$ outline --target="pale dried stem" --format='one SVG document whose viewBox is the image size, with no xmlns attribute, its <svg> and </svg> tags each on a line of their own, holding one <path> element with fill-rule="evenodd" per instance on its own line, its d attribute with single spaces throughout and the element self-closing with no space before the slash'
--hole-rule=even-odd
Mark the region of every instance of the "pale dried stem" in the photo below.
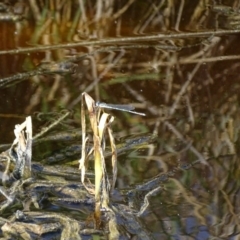
<svg viewBox="0 0 240 240">
<path fill-rule="evenodd" d="M 212 36 L 216 36 L 235 35 L 239 33 L 240 33 L 240 29 L 235 29 L 233 30 L 226 30 L 208 31 L 184 33 L 162 34 L 162 33 L 154 35 L 148 36 L 129 37 L 115 38 L 100 40 L 83 41 L 75 43 L 57 44 L 56 45 L 52 44 L 51 46 L 41 46 L 25 48 L 14 49 L 10 50 L 6 50 L 0 51 L 0 55 L 7 54 L 17 54 L 24 53 L 37 52 L 47 50 L 53 50 L 61 48 L 71 48 L 83 46 L 106 45 L 120 44 L 131 43 L 135 43 L 147 41 L 153 41 L 168 40 L 177 39 L 200 38 L 207 38 Z"/>
<path fill-rule="evenodd" d="M 47 127 L 43 129 L 40 133 L 36 134 L 33 138 L 33 140 L 35 140 L 39 138 L 49 131 L 56 126 L 67 117 L 71 114 L 70 113 L 68 110 L 66 113 L 62 115 L 62 116 Z"/>
<path fill-rule="evenodd" d="M 179 27 L 182 16 L 184 6 L 185 2 L 185 0 L 181 0 L 180 7 L 179 5 L 179 10 L 177 16 L 177 18 L 175 26 L 175 30 L 178 31 L 179 31 Z"/>
<path fill-rule="evenodd" d="M 192 72 L 188 74 L 188 79 L 183 85 L 174 102 L 171 107 L 169 111 L 170 116 L 172 116 L 175 112 L 178 106 L 180 100 L 187 90 L 188 87 L 193 79 L 193 78 L 201 65 L 199 62 L 194 68 Z"/>
<path fill-rule="evenodd" d="M 189 143 L 183 136 L 170 122 L 166 121 L 162 122 L 177 136 L 177 138 L 181 139 L 182 141 L 188 145 Z M 198 157 L 198 161 L 199 160 L 205 165 L 209 166 L 209 164 L 204 157 L 194 146 L 190 145 L 189 148 L 192 152 L 193 153 Z"/>
</svg>

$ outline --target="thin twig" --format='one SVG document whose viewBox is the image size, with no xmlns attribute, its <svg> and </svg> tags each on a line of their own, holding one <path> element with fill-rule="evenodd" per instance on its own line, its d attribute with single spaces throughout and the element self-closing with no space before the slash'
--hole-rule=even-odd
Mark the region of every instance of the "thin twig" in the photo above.
<svg viewBox="0 0 240 240">
<path fill-rule="evenodd" d="M 43 51 L 48 50 L 53 50 L 63 48 L 71 48 L 83 46 L 102 45 L 107 45 L 118 44 L 120 45 L 124 43 L 133 43 L 145 41 L 155 41 L 171 39 L 201 38 L 205 37 L 207 38 L 213 36 L 221 36 L 234 34 L 238 34 L 240 33 L 240 29 L 235 29 L 233 30 L 226 30 L 210 31 L 194 32 L 186 33 L 160 34 L 148 36 L 129 37 L 119 38 L 114 38 L 101 40 L 89 41 L 82 41 L 77 43 L 73 43 L 59 44 L 47 46 L 41 46 L 25 48 L 21 48 L 9 50 L 6 50 L 0 51 L 0 55 L 9 54 L 15 54 L 26 53 Z"/>
<path fill-rule="evenodd" d="M 39 133 L 34 136 L 33 139 L 34 140 L 38 139 L 40 137 L 50 130 L 56 126 L 67 117 L 70 115 L 70 112 L 68 111 L 64 114 L 58 119 L 52 123 L 52 124 L 45 128 Z"/>
</svg>

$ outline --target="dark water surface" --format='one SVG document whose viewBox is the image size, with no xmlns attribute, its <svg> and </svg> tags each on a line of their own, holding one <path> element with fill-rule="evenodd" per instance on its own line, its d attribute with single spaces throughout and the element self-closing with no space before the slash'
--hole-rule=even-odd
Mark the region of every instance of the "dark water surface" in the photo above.
<svg viewBox="0 0 240 240">
<path fill-rule="evenodd" d="M 138 112 L 146 113 L 146 117 L 118 111 L 105 110 L 115 116 L 113 127 L 118 148 L 128 142 L 118 159 L 118 177 L 116 187 L 120 191 L 138 189 L 136 208 L 140 209 L 144 201 L 144 196 L 149 193 L 149 205 L 138 219 L 152 238 L 159 239 L 240 239 L 240 221 L 239 140 L 240 112 L 239 108 L 240 72 L 240 1 L 204 1 L 200 0 L 188 1 L 133 1 L 57 1 L 9 1 L 7 5 L 0 6 L 0 144 L 8 144 L 14 141 L 14 126 L 23 122 L 26 116 L 32 116 L 34 135 L 39 132 L 67 110 L 71 111 L 70 116 L 43 137 L 65 134 L 63 140 L 55 141 L 47 139 L 43 142 L 35 143 L 33 150 L 33 161 L 44 166 L 67 163 L 75 168 L 76 172 L 72 173 L 71 181 L 80 182 L 77 175 L 78 163 L 81 153 L 81 94 L 86 91 L 97 101 L 118 104 L 133 104 Z M 92 206 L 80 209 L 79 205 L 59 203 L 55 200 L 54 204 L 43 203 L 42 211 L 60 212 L 71 218 L 84 221 L 92 210 Z M 137 187 L 157 177 L 161 177 L 157 184 L 147 189 Z M 3 213 L 5 218 L 10 219 L 14 211 L 23 209 L 18 206 Z M 13 239 L 14 234 L 2 229 L 0 235 L 4 239 Z M 134 232 L 124 235 L 126 239 L 142 239 Z M 80 186 L 74 185 L 77 198 L 86 197 L 80 194 Z M 46 187 L 41 186 L 42 191 L 46 191 L 56 197 L 58 190 L 54 193 Z M 132 139 L 145 142 L 136 146 L 131 143 Z M 156 136 L 150 140 L 144 138 L 152 135 Z M 118 201 L 126 204 L 126 199 Z M 53 175 L 52 168 L 48 174 Z M 125 227 L 126 233 L 131 231 Z M 166 179 L 161 178 L 166 173 Z"/>
</svg>

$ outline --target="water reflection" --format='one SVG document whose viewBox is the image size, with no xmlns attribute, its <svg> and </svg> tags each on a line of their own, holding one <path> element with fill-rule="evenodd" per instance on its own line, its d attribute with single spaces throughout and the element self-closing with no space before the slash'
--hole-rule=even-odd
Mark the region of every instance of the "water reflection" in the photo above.
<svg viewBox="0 0 240 240">
<path fill-rule="evenodd" d="M 239 1 L 232 1 L 225 5 L 219 1 L 214 1 L 205 5 L 200 1 L 187 2 L 183 1 L 112 1 L 104 2 L 91 0 L 86 2 L 82 1 L 30 2 L 15 1 L 0 6 L 0 63 L 0 121 L 1 145 L 12 142 L 14 125 L 20 122 L 15 116 L 33 115 L 34 133 L 38 133 L 51 122 L 56 120 L 63 109 L 72 110 L 72 114 L 53 130 L 42 137 L 33 149 L 37 177 L 43 178 L 40 168 L 52 176 L 58 171 L 62 172 L 65 181 L 77 181 L 77 169 L 71 169 L 72 176 L 58 165 L 66 162 L 76 168 L 81 149 L 80 112 L 81 93 L 87 91 L 97 100 L 118 104 L 131 104 L 142 112 L 146 113 L 146 117 L 119 112 L 112 113 L 118 118 L 113 127 L 119 148 L 124 150 L 119 157 L 117 186 L 122 198 L 119 202 L 126 207 L 130 192 L 134 198 L 129 200 L 132 210 L 116 204 L 117 209 L 130 214 L 129 218 L 141 212 L 134 221 L 141 220 L 147 230 L 157 239 L 194 239 L 229 238 L 238 236 L 239 194 L 238 168 L 239 162 L 239 66 Z M 127 148 L 126 143 L 135 137 L 139 139 L 155 135 L 155 140 Z M 68 204 L 74 209 L 74 204 L 52 197 L 53 204 L 66 208 Z M 137 234 L 135 229 L 131 230 L 124 226 L 126 239 Z M 16 236 L 4 226 L 2 236 Z M 45 119 L 38 119 L 36 111 L 46 115 Z M 11 209 L 3 215 L 9 220 L 13 210 Z M 75 214 L 70 214 L 72 221 L 76 224 Z M 61 214 L 54 216 L 60 222 Z M 53 176 L 46 179 L 56 181 Z M 148 204 L 145 198 L 148 194 Z"/>
</svg>

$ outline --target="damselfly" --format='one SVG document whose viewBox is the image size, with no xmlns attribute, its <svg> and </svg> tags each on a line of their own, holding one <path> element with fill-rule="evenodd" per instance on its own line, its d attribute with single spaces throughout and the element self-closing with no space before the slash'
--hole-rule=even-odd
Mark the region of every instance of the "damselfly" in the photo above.
<svg viewBox="0 0 240 240">
<path fill-rule="evenodd" d="M 116 110 L 123 111 L 131 113 L 136 114 L 143 116 L 146 116 L 146 114 L 134 111 L 132 111 L 136 108 L 135 107 L 131 105 L 126 105 L 110 104 L 102 102 L 98 102 L 100 101 L 96 102 L 96 107 L 110 109 Z"/>
</svg>

